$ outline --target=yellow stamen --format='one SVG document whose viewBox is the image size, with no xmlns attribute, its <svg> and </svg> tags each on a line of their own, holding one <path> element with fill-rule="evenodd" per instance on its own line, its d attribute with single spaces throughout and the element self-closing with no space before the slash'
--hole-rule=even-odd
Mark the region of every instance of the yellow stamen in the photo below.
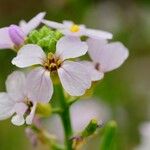
<svg viewBox="0 0 150 150">
<path fill-rule="evenodd" d="M 78 32 L 80 29 L 81 28 L 77 25 L 72 25 L 70 29 L 71 32 Z"/>
</svg>

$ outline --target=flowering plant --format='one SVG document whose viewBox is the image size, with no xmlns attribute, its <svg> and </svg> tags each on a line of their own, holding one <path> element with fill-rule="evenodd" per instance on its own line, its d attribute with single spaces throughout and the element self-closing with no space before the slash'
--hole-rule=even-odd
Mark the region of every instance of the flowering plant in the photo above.
<svg viewBox="0 0 150 150">
<path fill-rule="evenodd" d="M 25 124 L 27 129 L 27 133 L 32 141 L 39 140 L 44 141 L 44 144 L 48 144 L 54 150 L 58 149 L 70 150 L 77 149 L 82 141 L 93 134 L 101 124 L 96 119 L 92 118 L 83 130 L 76 136 L 72 128 L 70 116 L 70 106 L 72 105 L 82 97 L 86 95 L 93 84 L 103 78 L 105 73 L 113 70 L 121 66 L 128 56 L 128 50 L 121 42 L 109 42 L 108 40 L 112 39 L 112 34 L 105 31 L 95 30 L 86 28 L 85 25 L 77 25 L 70 21 L 65 21 L 61 24 L 56 22 L 50 21 L 44 19 L 45 13 L 40 13 L 28 22 L 22 21 L 18 25 L 12 25 L 0 29 L 0 49 L 11 49 L 16 52 L 16 56 L 12 59 L 12 64 L 17 66 L 19 68 L 29 68 L 26 72 L 16 71 L 9 75 L 6 81 L 6 92 L 0 92 L 0 119 L 3 120 L 12 116 L 11 122 L 15 125 L 19 126 Z M 45 129 L 41 125 L 42 118 L 51 116 L 54 112 L 60 116 L 64 128 L 65 138 L 65 145 L 59 145 Z M 113 121 L 108 123 L 102 145 L 101 146 L 103 150 L 106 145 L 107 141 L 107 136 L 113 132 L 109 132 L 115 129 L 116 123 Z M 37 29 L 36 28 L 42 23 L 45 25 Z M 89 54 L 90 61 L 88 58 Z"/>
</svg>

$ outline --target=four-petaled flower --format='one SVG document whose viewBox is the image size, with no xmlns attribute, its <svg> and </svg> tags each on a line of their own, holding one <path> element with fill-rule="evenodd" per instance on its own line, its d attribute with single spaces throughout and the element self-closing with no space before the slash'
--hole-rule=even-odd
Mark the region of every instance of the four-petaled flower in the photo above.
<svg viewBox="0 0 150 150">
<path fill-rule="evenodd" d="M 33 18 L 27 23 L 23 20 L 20 22 L 19 26 L 17 25 L 11 25 L 8 27 L 4 27 L 0 29 L 0 49 L 8 49 L 6 48 L 14 49 L 18 48 L 22 45 L 23 45 L 26 39 L 26 36 L 34 29 L 40 24 L 45 15 L 45 13 L 43 12 L 41 13 L 40 13 Z"/>
<path fill-rule="evenodd" d="M 128 50 L 122 43 L 118 42 L 114 42 L 108 43 L 108 41 L 106 40 L 97 40 L 89 38 L 87 41 L 88 47 L 88 51 L 90 58 L 91 56 L 92 61 L 83 61 L 82 63 L 86 66 L 88 66 L 88 69 L 87 69 L 91 75 L 92 81 L 96 81 L 102 79 L 104 75 L 105 72 L 108 72 L 113 70 L 121 66 L 126 59 L 127 59 L 128 55 L 129 55 Z"/>
<path fill-rule="evenodd" d="M 55 22 L 46 20 L 41 21 L 48 26 L 52 28 L 53 28 L 57 29 L 65 35 L 70 36 L 86 36 L 96 39 L 112 39 L 112 34 L 108 32 L 99 30 L 89 29 L 84 26 L 86 25 L 79 25 L 72 23 L 74 22 L 68 21 L 63 21 L 62 25 L 61 23 L 59 23 Z"/>
<path fill-rule="evenodd" d="M 87 52 L 88 48 L 86 42 L 81 42 L 79 38 L 73 37 L 63 37 L 57 42 L 56 46 L 56 50 L 55 54 L 49 53 L 46 57 L 46 55 L 42 49 L 42 48 L 37 45 L 29 44 L 22 47 L 19 51 L 17 55 L 12 61 L 13 64 L 21 68 L 22 68 L 38 64 L 42 65 L 41 66 L 36 68 L 29 73 L 30 84 L 28 87 L 29 90 L 32 90 L 32 94 L 31 98 L 35 96 L 34 92 L 35 93 L 42 93 L 39 95 L 49 98 L 52 96 L 53 90 L 52 82 L 50 77 L 50 73 L 57 72 L 63 87 L 70 95 L 75 96 L 79 96 L 84 94 L 86 89 L 90 88 L 91 84 L 91 79 L 85 66 L 79 62 L 70 61 L 67 59 L 71 58 L 75 58 L 83 55 Z M 43 97 L 40 98 L 43 99 Z"/>
<path fill-rule="evenodd" d="M 6 86 L 7 92 L 1 92 L 0 95 L 0 120 L 3 120 L 8 118 L 14 115 L 11 120 L 13 124 L 18 126 L 23 125 L 26 121 L 26 124 L 31 124 L 34 117 L 35 112 L 36 108 L 37 102 L 43 102 L 48 103 L 48 100 L 42 99 L 38 99 L 41 97 L 36 96 L 31 98 L 32 92 L 32 90 L 27 87 L 30 87 L 30 83 L 29 76 L 26 77 L 25 74 L 20 71 L 15 71 L 10 75 L 9 75 L 6 81 Z M 36 94 L 35 92 L 34 94 Z M 38 93 L 37 94 L 38 96 Z"/>
</svg>

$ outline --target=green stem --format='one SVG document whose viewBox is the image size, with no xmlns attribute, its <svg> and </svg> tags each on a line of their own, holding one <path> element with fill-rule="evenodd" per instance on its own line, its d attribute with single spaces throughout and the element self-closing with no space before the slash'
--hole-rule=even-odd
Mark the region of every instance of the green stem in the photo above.
<svg viewBox="0 0 150 150">
<path fill-rule="evenodd" d="M 64 95 L 64 93 L 61 86 L 59 85 L 56 87 L 58 92 L 59 92 L 59 103 L 62 110 L 63 110 L 61 114 L 60 112 L 60 115 L 62 122 L 64 130 L 65 138 L 65 140 L 66 150 L 72 150 L 72 142 L 71 138 L 73 133 L 71 123 L 70 117 L 70 113 L 69 106 L 66 99 Z"/>
</svg>

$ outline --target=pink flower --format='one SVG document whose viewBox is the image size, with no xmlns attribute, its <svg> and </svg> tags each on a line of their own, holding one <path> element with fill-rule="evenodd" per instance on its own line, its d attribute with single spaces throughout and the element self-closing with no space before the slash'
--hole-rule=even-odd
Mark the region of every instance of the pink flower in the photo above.
<svg viewBox="0 0 150 150">
<path fill-rule="evenodd" d="M 79 96 L 84 94 L 85 90 L 89 88 L 91 84 L 91 79 L 88 74 L 86 67 L 79 62 L 70 61 L 67 59 L 71 58 L 75 58 L 84 55 L 87 51 L 88 47 L 86 43 L 85 42 L 81 42 L 80 39 L 73 37 L 63 37 L 57 42 L 56 46 L 56 50 L 55 54 L 49 53 L 47 57 L 46 55 L 42 49 L 42 48 L 37 45 L 29 44 L 22 47 L 17 54 L 17 55 L 12 61 L 13 64 L 17 66 L 22 68 L 38 64 L 42 66 L 36 68 L 29 73 L 30 86 L 27 88 L 32 90 L 32 92 L 30 96 L 34 98 L 35 96 L 34 92 L 35 93 L 43 93 L 43 97 L 48 97 L 46 93 L 50 93 L 51 96 L 53 92 L 53 88 L 52 83 L 50 76 L 50 73 L 57 72 L 63 87 L 70 95 L 75 96 Z"/>
<path fill-rule="evenodd" d="M 27 23 L 24 21 L 23 20 L 21 21 L 19 26 L 17 25 L 11 25 L 8 27 L 4 27 L 0 29 L 0 49 L 10 48 L 11 49 L 15 49 L 13 48 L 21 46 L 24 42 L 26 38 L 27 35 L 40 24 L 42 20 L 45 15 L 45 13 L 43 12 L 41 13 L 40 13 L 33 18 Z"/>
<path fill-rule="evenodd" d="M 108 72 L 113 70 L 116 69 L 122 65 L 129 55 L 128 50 L 122 43 L 118 42 L 114 42 L 108 43 L 107 40 L 96 40 L 89 38 L 87 42 L 88 44 L 89 49 L 88 50 L 89 56 L 91 57 L 92 61 L 87 61 L 83 62 L 84 65 L 89 67 L 88 68 L 89 74 L 91 74 L 92 81 L 96 81 L 102 79 L 104 75 L 105 72 Z"/>
<path fill-rule="evenodd" d="M 65 35 L 72 36 L 86 36 L 96 39 L 112 39 L 112 34 L 108 32 L 99 30 L 89 29 L 84 26 L 86 25 L 77 25 L 70 21 L 63 21 L 62 25 L 61 23 L 59 23 L 55 22 L 46 20 L 43 20 L 43 23 L 52 28 L 58 29 L 61 32 Z"/>
<path fill-rule="evenodd" d="M 26 121 L 26 124 L 31 124 L 34 117 L 35 112 L 36 108 L 37 102 L 49 102 L 44 99 L 38 99 L 38 97 L 39 93 L 35 93 L 33 94 L 37 94 L 36 99 L 30 97 L 32 90 L 31 91 L 31 87 L 29 91 L 28 88 L 30 85 L 30 83 L 28 79 L 28 74 L 27 77 L 21 72 L 20 71 L 16 71 L 9 75 L 6 81 L 6 86 L 7 92 L 1 92 L 0 95 L 0 120 L 3 120 L 8 118 L 12 116 L 13 115 L 12 119 L 11 120 L 13 124 L 18 126 L 23 125 Z M 26 115 L 26 119 L 25 117 Z"/>
</svg>

